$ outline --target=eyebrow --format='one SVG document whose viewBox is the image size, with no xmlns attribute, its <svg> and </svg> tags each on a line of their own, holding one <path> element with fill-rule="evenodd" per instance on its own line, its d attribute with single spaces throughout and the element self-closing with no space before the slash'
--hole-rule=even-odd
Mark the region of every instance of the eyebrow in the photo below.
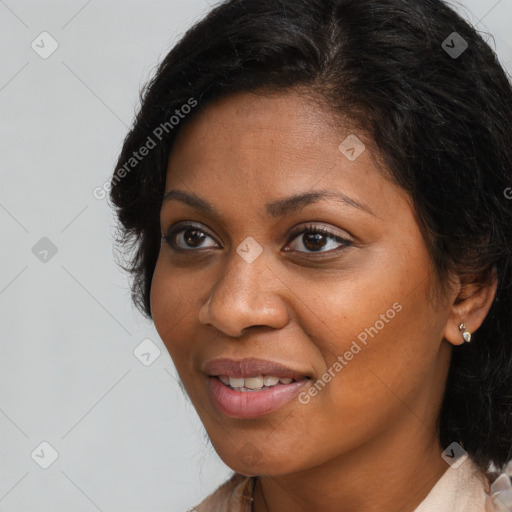
<svg viewBox="0 0 512 512">
<path fill-rule="evenodd" d="M 325 190 L 319 190 L 295 195 L 268 203 L 265 206 L 267 215 L 276 218 L 281 217 L 298 212 L 308 205 L 324 200 L 335 200 L 340 203 L 359 209 L 371 215 L 376 217 L 375 213 L 366 205 L 364 205 L 342 193 Z M 163 204 L 173 200 L 178 200 L 196 209 L 209 214 L 220 217 L 219 212 L 206 200 L 192 193 L 173 189 L 166 193 L 163 199 Z"/>
</svg>

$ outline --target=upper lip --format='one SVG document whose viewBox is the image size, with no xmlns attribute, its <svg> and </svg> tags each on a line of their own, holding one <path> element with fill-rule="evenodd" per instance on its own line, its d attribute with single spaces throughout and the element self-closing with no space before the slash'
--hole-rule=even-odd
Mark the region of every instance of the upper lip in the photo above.
<svg viewBox="0 0 512 512">
<path fill-rule="evenodd" d="M 254 358 L 247 358 L 238 360 L 234 360 L 229 358 L 220 358 L 209 361 L 203 365 L 203 372 L 211 376 L 226 376 L 236 378 L 243 378 L 252 377 L 260 375 L 266 375 L 284 378 L 291 378 L 295 380 L 301 380 L 309 377 L 306 372 L 290 368 L 278 363 L 266 360 Z"/>
</svg>

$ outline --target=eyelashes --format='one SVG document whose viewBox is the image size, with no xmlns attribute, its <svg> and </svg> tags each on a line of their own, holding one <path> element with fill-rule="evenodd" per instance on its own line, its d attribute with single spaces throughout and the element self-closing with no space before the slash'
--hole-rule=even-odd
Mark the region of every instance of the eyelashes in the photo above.
<svg viewBox="0 0 512 512">
<path fill-rule="evenodd" d="M 310 224 L 295 230 L 288 239 L 287 246 L 298 238 L 304 250 L 297 250 L 283 249 L 287 252 L 296 252 L 314 255 L 315 254 L 330 254 L 338 252 L 347 248 L 353 245 L 352 241 L 337 234 L 321 226 Z M 162 237 L 172 251 L 180 253 L 191 253 L 210 248 L 214 248 L 219 245 L 215 240 L 215 237 L 206 229 L 197 224 L 185 223 L 174 227 L 170 228 L 166 235 Z M 315 250 L 317 248 L 324 249 L 327 243 L 322 246 L 323 241 L 330 240 L 342 246 L 329 251 Z M 201 245 L 209 238 L 213 240 L 213 245 Z M 313 250 L 307 249 L 312 242 Z"/>
<path fill-rule="evenodd" d="M 300 252 L 305 252 L 309 254 L 321 253 L 319 254 L 336 252 L 352 245 L 352 242 L 346 238 L 340 236 L 326 228 L 321 226 L 310 225 L 308 226 L 304 226 L 295 231 L 290 235 L 290 239 L 288 243 L 297 239 L 301 241 L 303 247 L 307 249 L 306 245 L 304 242 L 304 237 L 307 236 L 314 235 L 313 239 L 314 241 L 313 246 L 317 242 L 323 239 L 329 239 L 333 240 L 341 245 L 341 248 L 328 251 L 297 251 Z M 310 238 L 307 243 L 311 242 Z M 291 252 L 290 250 L 285 252 Z"/>
<path fill-rule="evenodd" d="M 186 223 L 188 224 L 181 224 L 178 226 L 170 229 L 167 233 L 168 234 L 162 237 L 162 238 L 169 246 L 172 250 L 187 252 L 197 250 L 197 248 L 184 249 L 178 246 L 175 239 L 178 234 L 183 234 L 187 232 L 195 233 L 195 237 L 191 237 L 197 239 L 197 234 L 205 235 L 213 239 L 213 235 L 209 231 L 194 224 Z M 199 237 L 200 240 L 206 238 L 203 236 Z M 184 240 L 186 239 L 182 237 Z"/>
</svg>

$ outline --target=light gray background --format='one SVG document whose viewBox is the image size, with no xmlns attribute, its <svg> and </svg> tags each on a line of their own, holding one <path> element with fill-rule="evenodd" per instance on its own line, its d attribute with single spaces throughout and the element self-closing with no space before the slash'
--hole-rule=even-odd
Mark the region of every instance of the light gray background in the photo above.
<svg viewBox="0 0 512 512">
<path fill-rule="evenodd" d="M 158 63 L 187 28 L 214 4 L 205 0 L 119 1 L 82 0 L 58 1 L 0 0 L 0 235 L 0 512 L 117 511 L 132 512 L 185 511 L 211 492 L 231 474 L 205 440 L 205 432 L 194 410 L 180 391 L 173 363 L 152 324 L 141 317 L 131 304 L 127 278 L 116 265 L 111 251 L 115 220 L 105 200 L 95 199 L 92 191 L 109 180 L 124 137 L 138 104 L 138 93 Z M 508 71 L 512 74 L 512 0 L 470 0 L 452 4 L 483 33 Z M 41 52 L 51 48 L 45 30 L 60 46 L 45 60 L 30 47 L 34 40 Z M 45 246 L 34 246 L 45 236 L 57 247 L 57 254 L 44 253 Z M 133 351 L 147 338 L 151 354 L 138 359 Z M 41 443 L 48 442 L 59 455 L 46 470 L 40 465 L 51 462 L 51 449 Z"/>
</svg>

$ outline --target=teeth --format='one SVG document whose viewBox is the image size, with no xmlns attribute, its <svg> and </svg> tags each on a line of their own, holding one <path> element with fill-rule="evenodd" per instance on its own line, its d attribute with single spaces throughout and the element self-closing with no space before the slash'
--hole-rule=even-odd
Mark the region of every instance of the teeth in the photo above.
<svg viewBox="0 0 512 512">
<path fill-rule="evenodd" d="M 224 376 L 218 376 L 220 381 L 229 386 L 240 391 L 256 390 L 265 389 L 281 384 L 289 384 L 294 380 L 291 378 L 280 378 L 275 376 L 265 375 L 266 376 L 259 375 L 253 377 L 243 378 L 239 378 Z"/>
<path fill-rule="evenodd" d="M 243 378 L 239 378 L 229 377 L 229 383 L 231 387 L 244 387 L 244 383 L 245 379 Z"/>
<path fill-rule="evenodd" d="M 243 386 L 250 389 L 259 389 L 263 387 L 263 380 L 264 380 L 262 376 L 258 376 L 256 377 L 252 377 L 243 379 Z"/>
<path fill-rule="evenodd" d="M 263 378 L 263 382 L 265 386 L 272 386 L 276 385 L 279 381 L 280 380 L 278 377 L 268 376 L 264 376 Z"/>
</svg>

